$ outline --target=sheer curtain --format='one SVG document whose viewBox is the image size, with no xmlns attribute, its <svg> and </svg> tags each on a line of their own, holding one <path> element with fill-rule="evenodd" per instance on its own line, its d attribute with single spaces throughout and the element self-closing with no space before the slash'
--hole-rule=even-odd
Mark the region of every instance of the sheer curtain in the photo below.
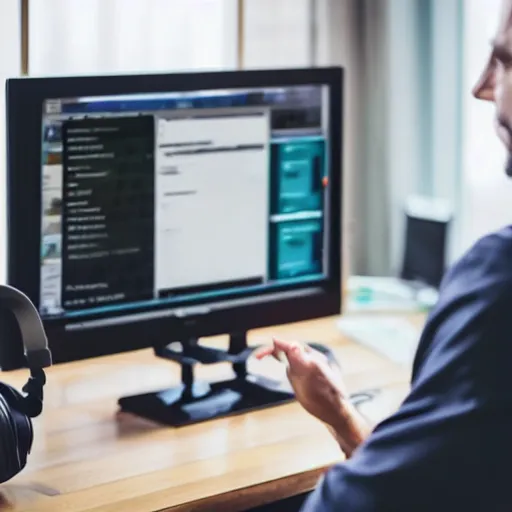
<svg viewBox="0 0 512 512">
<path fill-rule="evenodd" d="M 237 32 L 237 0 L 30 0 L 30 74 L 37 75 L 169 71 L 197 69 L 224 69 L 236 67 L 237 58 L 236 46 Z"/>
<path fill-rule="evenodd" d="M 3 0 L 0 18 L 0 81 L 3 87 L 4 82 L 7 78 L 19 75 L 20 71 L 20 13 L 18 0 Z M 5 172 L 6 168 L 5 139 L 5 99 L 4 86 L 0 94 L 0 181 L 2 185 L 0 188 L 0 282 L 5 282 L 6 276 L 6 200 Z"/>
<path fill-rule="evenodd" d="M 397 271 L 400 263 L 403 240 L 403 209 L 406 197 L 417 190 L 420 180 L 424 139 L 422 135 L 422 101 L 421 46 L 417 29 L 420 16 L 417 0 L 323 0 L 321 4 L 329 38 L 327 42 L 320 40 L 318 49 L 323 63 L 345 65 L 346 75 L 343 158 L 345 165 L 344 211 L 345 215 L 345 262 L 349 261 L 350 273 L 361 275 L 391 275 Z"/>
<path fill-rule="evenodd" d="M 312 58 L 312 38 L 315 20 L 312 9 L 315 3 L 310 0 L 245 0 L 244 15 L 244 36 L 243 40 L 244 56 L 244 68 L 303 67 L 313 65 Z"/>
<path fill-rule="evenodd" d="M 504 173 L 506 153 L 501 143 L 494 132 L 493 125 L 495 113 L 493 105 L 477 101 L 471 97 L 470 92 L 484 66 L 489 54 L 490 46 L 489 42 L 493 36 L 497 26 L 501 0 L 464 0 L 464 42 L 465 54 L 462 92 L 464 98 L 463 177 L 464 207 L 463 226 L 463 243 L 466 248 L 474 243 L 476 239 L 488 232 L 499 228 L 506 224 L 512 223 L 512 181 Z"/>
<path fill-rule="evenodd" d="M 86 0 L 30 0 L 30 73 L 36 75 L 155 71 L 170 71 L 196 69 L 230 69 L 237 66 L 238 46 L 238 1 L 232 0 Z M 312 0 L 244 0 L 243 65 L 248 68 L 291 67 L 307 66 L 312 64 L 311 38 L 315 21 Z"/>
</svg>

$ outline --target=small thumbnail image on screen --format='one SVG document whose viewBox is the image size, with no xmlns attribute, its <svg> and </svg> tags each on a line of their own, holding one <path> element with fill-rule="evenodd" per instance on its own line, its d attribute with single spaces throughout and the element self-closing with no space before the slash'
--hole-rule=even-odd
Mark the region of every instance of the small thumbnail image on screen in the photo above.
<svg viewBox="0 0 512 512">
<path fill-rule="evenodd" d="M 62 207 L 62 166 L 43 166 L 42 187 L 42 203 L 43 215 L 61 215 Z"/>
<path fill-rule="evenodd" d="M 52 260 L 61 258 L 61 233 L 57 234 L 51 234 L 43 236 L 42 252 L 42 261 Z"/>
<path fill-rule="evenodd" d="M 62 190 L 63 174 L 63 169 L 61 165 L 57 165 L 51 166 L 46 164 L 43 168 L 43 178 L 42 185 L 43 191 L 58 191 Z"/>
<path fill-rule="evenodd" d="M 44 141 L 52 143 L 53 142 L 61 142 L 62 138 L 62 129 L 60 124 L 52 124 L 44 127 Z"/>
<path fill-rule="evenodd" d="M 276 142 L 271 145 L 271 174 L 272 184 L 271 209 L 274 214 L 285 214 L 303 211 L 321 211 L 323 207 L 324 191 L 326 174 L 325 161 L 325 140 L 298 140 L 291 142 Z"/>
<path fill-rule="evenodd" d="M 57 314 L 62 311 L 60 305 L 61 291 L 61 278 L 62 274 L 61 267 L 61 261 L 58 259 L 49 259 L 44 261 L 41 267 L 41 278 L 40 313 L 44 315 L 53 314 Z"/>
<path fill-rule="evenodd" d="M 269 272 L 271 279 L 276 280 L 316 275 L 322 273 L 323 233 L 323 224 L 321 220 L 313 219 L 311 220 L 285 221 L 272 224 L 270 242 L 271 246 Z"/>
<path fill-rule="evenodd" d="M 43 160 L 43 165 L 62 165 L 62 153 L 61 148 L 47 146 L 44 151 Z"/>
<path fill-rule="evenodd" d="M 49 203 L 45 204 L 44 215 L 48 217 L 54 216 L 58 216 L 62 215 L 62 199 L 60 198 L 54 197 L 49 199 Z"/>
<path fill-rule="evenodd" d="M 43 219 L 43 236 L 50 235 L 54 235 L 61 234 L 62 230 L 62 217 L 59 215 L 46 215 Z"/>
</svg>

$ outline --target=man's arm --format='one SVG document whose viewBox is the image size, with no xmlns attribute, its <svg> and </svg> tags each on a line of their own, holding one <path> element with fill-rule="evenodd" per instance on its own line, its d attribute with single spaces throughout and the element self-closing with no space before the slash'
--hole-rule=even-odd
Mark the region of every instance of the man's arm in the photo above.
<svg viewBox="0 0 512 512">
<path fill-rule="evenodd" d="M 512 493 L 509 470 L 512 453 L 512 231 L 483 239 L 450 273 L 442 288 L 440 299 L 425 328 L 416 358 L 411 392 L 397 413 L 380 424 L 347 462 L 336 466 L 327 473 L 304 506 L 303 512 L 339 511 L 346 512 L 396 512 L 491 511 L 512 510 Z"/>
<path fill-rule="evenodd" d="M 427 402 L 422 406 L 404 407 L 398 415 L 379 426 L 366 443 L 356 450 L 352 459 L 329 470 L 304 506 L 303 512 L 326 512 L 331 511 L 354 512 L 433 512 L 501 510 L 493 505 L 505 502 L 509 489 L 509 463 L 512 452 L 510 447 L 511 423 L 505 414 L 494 414 L 488 418 L 469 407 L 454 407 L 449 411 L 434 411 Z M 484 496 L 487 503 L 481 501 Z"/>
<path fill-rule="evenodd" d="M 327 426 L 332 435 L 338 443 L 340 447 L 347 459 L 351 457 L 353 453 L 369 436 L 371 432 L 371 428 L 365 418 L 359 412 L 355 406 L 351 403 L 349 399 L 343 399 L 340 404 L 337 416 L 338 420 L 331 425 Z"/>
</svg>

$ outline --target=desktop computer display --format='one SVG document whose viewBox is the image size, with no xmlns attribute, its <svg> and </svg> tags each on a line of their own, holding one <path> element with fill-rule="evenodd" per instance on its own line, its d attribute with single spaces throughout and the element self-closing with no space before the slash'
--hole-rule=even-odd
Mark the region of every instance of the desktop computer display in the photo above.
<svg viewBox="0 0 512 512">
<path fill-rule="evenodd" d="M 252 328 L 338 313 L 340 309 L 341 69 L 317 69 L 116 77 L 17 79 L 8 81 L 9 282 L 29 295 L 39 309 L 57 362 L 152 346 L 161 347 L 173 341 L 220 333 L 243 333 Z"/>
<path fill-rule="evenodd" d="M 328 247 L 329 210 L 328 203 L 329 96 L 325 86 L 315 85 L 114 96 L 49 99 L 43 104 L 41 157 L 42 197 L 40 312 L 46 320 L 67 319 L 69 327 L 90 315 L 109 316 L 105 323 L 95 318 L 90 325 L 104 326 L 113 321 L 126 322 L 159 314 L 169 314 L 169 309 L 213 301 L 239 298 L 309 286 L 325 279 L 329 272 Z"/>
</svg>

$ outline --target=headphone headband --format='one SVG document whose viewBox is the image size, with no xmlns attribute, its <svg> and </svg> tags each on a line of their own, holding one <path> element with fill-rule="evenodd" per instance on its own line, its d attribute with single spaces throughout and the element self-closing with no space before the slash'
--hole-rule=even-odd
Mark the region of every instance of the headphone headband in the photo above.
<svg viewBox="0 0 512 512">
<path fill-rule="evenodd" d="M 13 312 L 20 329 L 24 350 L 28 365 L 30 369 L 50 367 L 52 363 L 51 353 L 48 348 L 48 344 L 47 339 L 41 319 L 36 308 L 29 298 L 23 293 L 16 289 L 8 285 L 0 285 L 0 306 L 5 307 Z"/>
</svg>

